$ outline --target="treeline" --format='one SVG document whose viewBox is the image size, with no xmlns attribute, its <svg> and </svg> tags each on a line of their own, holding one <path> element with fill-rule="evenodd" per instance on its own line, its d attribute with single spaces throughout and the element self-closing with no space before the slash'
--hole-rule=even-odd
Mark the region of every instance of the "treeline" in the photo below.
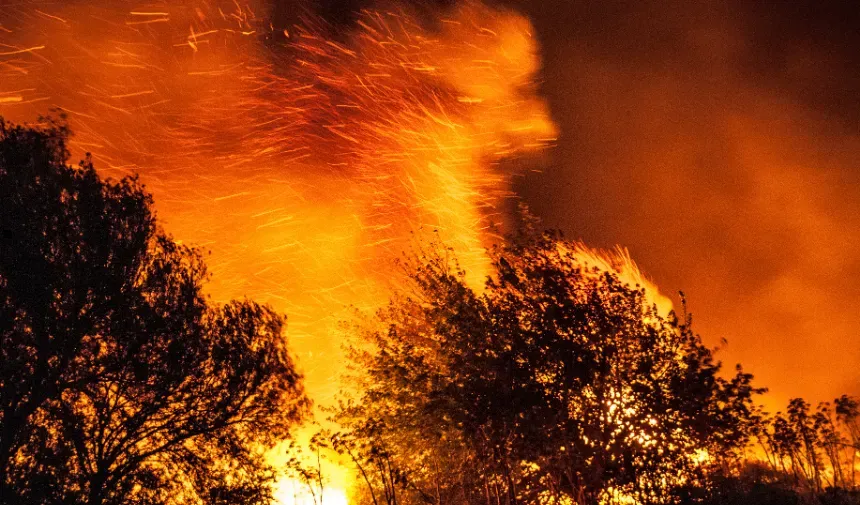
<svg viewBox="0 0 860 505">
<path fill-rule="evenodd" d="M 844 395 L 832 401 L 819 404 L 815 409 L 801 398 L 792 399 L 785 411 L 763 419 L 753 432 L 764 456 L 763 461 L 771 473 L 779 477 L 783 486 L 813 495 L 854 497 L 854 504 L 858 499 L 858 452 L 860 448 L 860 405 L 855 397 Z"/>
<path fill-rule="evenodd" d="M 695 331 L 684 301 L 672 314 L 659 311 L 649 290 L 622 282 L 616 272 L 587 264 L 578 246 L 555 233 L 539 233 L 537 223 L 526 215 L 514 234 L 489 251 L 493 271 L 480 291 L 469 285 L 452 252 L 442 244 L 429 245 L 400 264 L 409 282 L 381 312 L 350 325 L 349 371 L 340 402 L 328 410 L 334 428 L 316 434 L 309 449 L 336 452 L 356 469 L 356 505 L 858 504 L 857 473 L 860 427 L 858 400 L 845 396 L 815 408 L 798 398 L 782 413 L 767 416 L 756 403 L 763 390 L 739 366 L 727 372 Z M 69 167 L 65 123 L 48 119 L 33 128 L 0 122 L 0 502 L 7 504 L 271 504 L 271 485 L 280 472 L 267 463 L 262 450 L 285 438 L 310 410 L 286 344 L 283 315 L 248 300 L 217 306 L 201 294 L 207 271 L 198 251 L 176 243 L 157 226 L 150 196 L 135 178 L 101 181 L 89 160 Z M 326 480 L 317 458 L 294 458 L 288 466 L 321 502 Z"/>
<path fill-rule="evenodd" d="M 750 427 L 751 444 L 741 456 L 733 461 L 724 461 L 716 467 L 708 467 L 706 479 L 695 485 L 682 486 L 678 493 L 681 503 L 722 504 L 800 504 L 845 505 L 860 503 L 857 468 L 860 445 L 858 426 L 859 411 L 857 398 L 843 395 L 832 403 L 825 402 L 812 409 L 811 405 L 800 398 L 792 399 L 784 412 L 778 412 L 774 415 L 760 415 Z"/>
<path fill-rule="evenodd" d="M 412 282 L 376 317 L 353 328 L 351 392 L 330 412 L 341 431 L 319 433 L 318 443 L 348 456 L 359 471 L 363 485 L 362 503 L 377 505 L 414 504 L 736 504 L 860 504 L 856 478 L 860 410 L 856 399 L 846 396 L 813 409 L 802 399 L 792 400 L 785 413 L 765 414 L 755 400 L 763 392 L 740 367 L 727 374 L 694 330 L 684 300 L 676 313 L 660 313 L 648 289 L 623 283 L 614 272 L 588 265 L 577 253 L 579 246 L 554 233 L 539 233 L 529 218 L 517 232 L 489 252 L 495 270 L 480 292 L 470 287 L 450 251 L 437 244 L 403 264 Z"/>
<path fill-rule="evenodd" d="M 39 127 L 14 126 L 0 120 L 0 504 L 260 504 L 271 502 L 270 484 L 276 476 L 260 450 L 284 438 L 309 409 L 300 380 L 286 349 L 283 316 L 251 301 L 235 301 L 217 307 L 200 292 L 207 273 L 199 252 L 177 243 L 157 227 L 149 196 L 134 177 L 112 182 L 100 180 L 88 159 L 76 167 L 68 166 L 67 128 L 62 121 L 44 120 Z"/>
<path fill-rule="evenodd" d="M 622 283 L 617 272 L 591 266 L 578 253 L 580 247 L 556 233 L 538 233 L 535 221 L 526 215 L 521 228 L 489 252 L 494 271 L 480 292 L 469 286 L 451 251 L 437 243 L 402 264 L 412 282 L 374 317 L 352 328 L 350 387 L 330 417 L 342 429 L 318 434 L 317 443 L 351 459 L 361 478 L 360 502 L 373 505 L 426 504 L 512 505 L 517 504 L 860 504 L 856 475 L 858 444 L 858 401 L 848 395 L 814 409 L 802 399 L 792 400 L 785 413 L 766 415 L 756 401 L 761 389 L 739 365 L 728 374 L 695 332 L 684 299 L 676 312 L 661 314 L 649 289 Z"/>
</svg>

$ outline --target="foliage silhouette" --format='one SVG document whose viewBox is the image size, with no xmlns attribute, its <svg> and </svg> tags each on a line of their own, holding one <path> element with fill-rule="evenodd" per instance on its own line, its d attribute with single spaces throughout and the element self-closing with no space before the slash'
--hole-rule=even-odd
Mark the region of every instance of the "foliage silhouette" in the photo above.
<svg viewBox="0 0 860 505">
<path fill-rule="evenodd" d="M 575 258 L 573 245 L 554 233 L 538 234 L 527 226 L 491 252 L 495 271 L 482 292 L 473 291 L 447 250 L 435 246 L 406 264 L 414 288 L 394 298 L 377 320 L 360 329 L 360 342 L 352 348 L 356 396 L 343 401 L 333 414 L 344 430 L 329 436 L 335 448 L 348 453 L 360 468 L 374 503 L 445 503 L 577 503 L 587 505 L 635 497 L 640 503 L 670 503 L 678 500 L 672 488 L 701 478 L 703 454 L 713 464 L 738 457 L 759 417 L 751 400 L 760 391 L 751 385 L 752 376 L 741 371 L 725 380 L 712 353 L 692 330 L 690 316 L 661 315 L 641 287 L 623 284 L 614 273 L 592 269 Z"/>
<path fill-rule="evenodd" d="M 574 244 L 553 233 L 538 234 L 530 220 L 490 253 L 494 273 L 479 292 L 471 287 L 448 249 L 436 243 L 402 264 L 413 283 L 377 316 L 354 328 L 358 338 L 351 350 L 354 394 L 331 411 L 342 431 L 322 433 L 310 440 L 316 463 L 295 456 L 286 469 L 306 485 L 315 503 L 322 503 L 325 491 L 320 454 L 331 448 L 355 464 L 361 488 L 355 496 L 358 502 L 389 505 L 624 503 L 857 505 L 860 501 L 856 472 L 860 438 L 860 401 L 847 395 L 814 407 L 798 397 L 784 411 L 767 418 L 752 402 L 759 390 L 739 367 L 727 377 L 692 327 L 690 314 L 661 314 L 642 287 L 624 284 L 616 274 L 592 268 L 576 257 Z M 46 119 L 38 126 L 16 126 L 0 120 L 0 502 L 62 504 L 269 504 L 275 471 L 266 464 L 261 449 L 285 437 L 310 408 L 287 350 L 282 316 L 248 300 L 214 306 L 201 292 L 207 273 L 200 252 L 177 243 L 158 229 L 150 197 L 135 178 L 100 181 L 89 158 L 70 168 L 65 121 Z M 763 460 L 749 450 L 757 441 Z"/>
<path fill-rule="evenodd" d="M 760 419 L 752 434 L 758 443 L 771 477 L 763 483 L 795 494 L 800 503 L 819 504 L 855 504 L 860 503 L 856 469 L 860 447 L 860 404 L 856 398 L 844 395 L 832 401 L 820 403 L 814 410 L 808 402 L 800 398 L 791 399 L 785 412 L 778 412 L 772 416 Z"/>
<path fill-rule="evenodd" d="M 0 121 L 0 440 L 0 500 L 4 503 L 122 504 L 169 504 L 196 497 L 203 503 L 266 503 L 273 471 L 265 463 L 260 448 L 287 436 L 290 428 L 308 411 L 308 402 L 283 338 L 284 319 L 268 308 L 249 301 L 234 301 L 216 308 L 200 292 L 207 273 L 199 252 L 173 241 L 156 227 L 151 198 L 135 178 L 100 181 L 89 158 L 76 167 L 67 166 L 69 132 L 63 120 L 44 120 L 40 126 L 17 126 Z"/>
</svg>

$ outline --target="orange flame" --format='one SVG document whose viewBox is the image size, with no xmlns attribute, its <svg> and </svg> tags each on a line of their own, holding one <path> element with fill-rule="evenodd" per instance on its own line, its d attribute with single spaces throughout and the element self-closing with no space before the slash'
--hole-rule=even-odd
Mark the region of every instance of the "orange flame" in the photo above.
<svg viewBox="0 0 860 505">
<path fill-rule="evenodd" d="M 285 30 L 268 25 L 263 9 L 228 1 L 153 2 L 145 8 L 129 1 L 101 2 L 78 0 L 64 4 L 19 3 L 0 14 L 0 114 L 12 120 L 28 120 L 52 106 L 69 112 L 76 156 L 91 150 L 101 171 L 114 176 L 137 171 L 153 193 L 163 226 L 178 239 L 210 249 L 211 294 L 216 300 L 247 296 L 271 304 L 289 315 L 291 345 L 300 358 L 311 394 L 323 403 L 336 391 L 341 354 L 332 330 L 350 305 L 371 310 L 383 303 L 396 276 L 390 264 L 415 238 L 434 232 L 455 251 L 476 285 L 489 273 L 484 246 L 490 238 L 489 223 L 500 220 L 499 204 L 511 194 L 509 176 L 497 166 L 501 159 L 545 149 L 557 134 L 533 81 L 540 62 L 529 22 L 518 14 L 466 0 L 431 28 L 405 11 L 363 11 L 352 31 L 329 36 L 336 30 L 315 17 Z M 644 285 L 663 301 L 625 254 L 603 254 L 581 247 L 573 252 L 592 265 L 621 272 L 624 280 Z"/>
</svg>

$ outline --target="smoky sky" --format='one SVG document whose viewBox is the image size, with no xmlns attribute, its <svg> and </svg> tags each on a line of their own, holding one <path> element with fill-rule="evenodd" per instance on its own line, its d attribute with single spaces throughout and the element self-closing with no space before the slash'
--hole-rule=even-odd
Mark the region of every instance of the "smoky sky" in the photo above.
<svg viewBox="0 0 860 505">
<path fill-rule="evenodd" d="M 539 2 L 508 0 L 502 3 L 530 17 L 542 51 L 541 91 L 561 132 L 550 162 L 533 167 L 517 181 L 517 193 L 544 222 L 594 247 L 626 246 L 642 269 L 669 295 L 684 290 L 697 329 L 710 344 L 723 346 L 718 356 L 729 366 L 739 362 L 771 390 L 767 405 L 774 410 L 795 395 L 817 402 L 860 391 L 858 376 L 860 323 L 860 44 L 860 9 L 845 2 L 794 1 L 790 2 L 705 1 L 644 2 L 543 0 Z M 320 10 L 339 23 L 348 24 L 352 13 L 372 2 L 319 1 Z M 442 12 L 452 2 L 414 1 L 429 12 Z"/>
<path fill-rule="evenodd" d="M 324 19 L 338 29 L 332 35 L 336 36 L 344 28 L 348 29 L 354 22 L 362 9 L 385 7 L 406 8 L 415 13 L 424 16 L 428 22 L 434 21 L 440 14 L 448 11 L 456 4 L 456 0 L 402 0 L 394 2 L 384 2 L 368 0 L 313 0 L 307 1 L 285 0 L 273 0 L 271 4 L 272 19 L 275 26 L 284 27 L 300 23 L 303 15 L 311 13 Z"/>
<path fill-rule="evenodd" d="M 740 362 L 771 390 L 772 408 L 795 395 L 816 401 L 831 399 L 839 393 L 858 393 L 860 315 L 860 49 L 860 10 L 835 2 L 664 2 L 654 3 L 541 1 L 515 5 L 532 19 L 543 53 L 542 89 L 561 134 L 552 162 L 519 180 L 518 193 L 545 222 L 594 247 L 626 246 L 642 269 L 668 294 L 684 290 L 698 331 L 711 344 L 729 340 L 719 355 L 727 365 Z"/>
<path fill-rule="evenodd" d="M 541 50 L 540 90 L 559 129 L 559 140 L 549 155 L 516 179 L 516 193 L 548 226 L 561 228 L 567 236 L 603 249 L 621 244 L 667 296 L 684 290 L 698 331 L 712 346 L 728 340 L 718 356 L 729 366 L 739 361 L 772 391 L 769 407 L 776 408 L 791 396 L 804 396 L 811 401 L 828 400 L 841 393 L 860 393 L 857 371 L 860 355 L 860 145 L 860 10 L 846 2 L 717 0 L 652 2 L 547 0 L 504 0 L 504 4 L 531 18 Z M 271 0 L 273 28 L 297 25 L 305 14 L 324 16 L 340 34 L 347 33 L 357 10 L 383 3 L 360 0 Z M 455 0 L 384 1 L 385 6 L 408 4 L 431 20 L 444 14 Z M 63 15 L 89 2 L 44 3 L 63 7 Z M 2 13 L 15 21 L 25 1 Z"/>
</svg>

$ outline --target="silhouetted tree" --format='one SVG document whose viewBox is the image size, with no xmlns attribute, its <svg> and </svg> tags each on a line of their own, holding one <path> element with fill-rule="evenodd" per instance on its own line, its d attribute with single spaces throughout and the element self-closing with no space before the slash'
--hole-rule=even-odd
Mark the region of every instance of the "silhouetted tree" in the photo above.
<svg viewBox="0 0 860 505">
<path fill-rule="evenodd" d="M 761 451 L 749 453 L 732 471 L 720 470 L 706 474 L 704 478 L 679 489 L 676 494 L 682 504 L 715 505 L 801 504 L 806 505 L 860 505 L 860 491 L 855 483 L 856 443 L 858 408 L 856 399 L 844 395 L 831 402 L 820 403 L 814 411 L 809 403 L 800 398 L 791 399 L 785 412 L 779 412 L 772 416 L 758 418 L 752 433 L 759 443 Z"/>
<path fill-rule="evenodd" d="M 850 455 L 845 462 L 845 465 L 849 470 L 842 475 L 851 488 L 856 486 L 855 474 L 857 453 L 860 449 L 860 404 L 857 399 L 846 395 L 843 395 L 834 401 L 835 407 L 835 411 L 839 425 L 845 438 L 845 443 Z"/>
<path fill-rule="evenodd" d="M 764 421 L 757 435 L 773 472 L 783 475 L 786 482 L 810 503 L 860 503 L 856 480 L 856 468 L 857 459 L 860 410 L 856 398 L 844 395 L 831 402 L 820 403 L 814 411 L 810 404 L 801 398 L 791 399 L 785 413 L 779 412 Z"/>
<path fill-rule="evenodd" d="M 101 181 L 88 158 L 76 167 L 68 167 L 67 128 L 62 121 L 48 120 L 38 127 L 15 126 L 0 120 L 0 501 L 6 503 L 121 504 L 169 504 L 197 498 L 204 503 L 265 503 L 271 474 L 260 449 L 283 437 L 308 408 L 299 377 L 287 352 L 281 315 L 250 301 L 231 302 L 218 308 L 210 304 L 200 291 L 207 274 L 199 252 L 176 243 L 157 229 L 150 198 L 135 178 Z"/>
<path fill-rule="evenodd" d="M 385 489 L 399 483 L 404 492 L 400 502 L 514 504 L 570 501 L 591 505 L 603 499 L 634 497 L 642 503 L 673 502 L 672 485 L 696 479 L 703 463 L 732 453 L 746 446 L 754 414 L 751 376 L 740 371 L 728 381 L 719 375 L 720 365 L 692 330 L 690 316 L 661 315 L 641 287 L 623 284 L 615 274 L 590 268 L 574 256 L 575 247 L 554 234 L 539 235 L 525 231 L 492 251 L 494 273 L 481 293 L 471 289 L 447 250 L 435 248 L 408 265 L 415 289 L 397 297 L 379 315 L 378 326 L 365 332 L 363 342 L 353 349 L 358 397 L 342 403 L 334 416 L 346 429 L 333 438 L 354 453 L 357 464 L 393 469 L 386 478 L 366 478 L 369 485 Z"/>
</svg>

